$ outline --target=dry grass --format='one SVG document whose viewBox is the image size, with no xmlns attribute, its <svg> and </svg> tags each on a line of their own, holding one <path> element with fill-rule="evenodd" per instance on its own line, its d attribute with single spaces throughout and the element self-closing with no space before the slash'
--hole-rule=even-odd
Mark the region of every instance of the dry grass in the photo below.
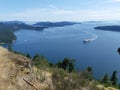
<svg viewBox="0 0 120 90">
<path fill-rule="evenodd" d="M 46 70 L 36 68 L 35 66 L 31 68 L 30 67 L 29 65 L 31 65 L 31 61 L 27 58 L 21 55 L 16 54 L 9 52 L 5 49 L 1 47 L 0 48 L 0 90 L 55 90 L 55 88 L 53 86 L 52 79 L 52 75 L 51 71 L 49 70 Z M 88 86 L 79 88 L 81 89 L 79 90 L 118 90 L 110 87 L 106 88 L 105 87 L 101 85 L 97 85 L 96 89 L 90 89 L 90 87 Z M 50 71 L 51 72 L 47 72 L 49 71 Z"/>
<path fill-rule="evenodd" d="M 45 74 L 45 78 L 46 78 L 44 82 L 40 82 L 38 76 L 38 74 L 34 73 L 33 72 L 33 71 L 36 72 L 37 68 L 35 70 L 35 66 L 33 69 L 32 67 L 32 73 L 29 67 L 29 65 L 31 62 L 29 59 L 23 56 L 9 52 L 5 49 L 1 47 L 0 48 L 0 90 L 44 90 L 48 87 L 47 80 L 48 82 L 50 78 L 49 78 L 51 74 L 45 71 L 39 71 Z"/>
</svg>

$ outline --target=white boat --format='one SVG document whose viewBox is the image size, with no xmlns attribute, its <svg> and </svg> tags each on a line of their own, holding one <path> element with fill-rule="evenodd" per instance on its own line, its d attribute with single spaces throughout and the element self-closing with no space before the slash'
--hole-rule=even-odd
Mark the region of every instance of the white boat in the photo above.
<svg viewBox="0 0 120 90">
<path fill-rule="evenodd" d="M 82 41 L 85 43 L 91 42 L 91 39 L 86 39 Z"/>
</svg>

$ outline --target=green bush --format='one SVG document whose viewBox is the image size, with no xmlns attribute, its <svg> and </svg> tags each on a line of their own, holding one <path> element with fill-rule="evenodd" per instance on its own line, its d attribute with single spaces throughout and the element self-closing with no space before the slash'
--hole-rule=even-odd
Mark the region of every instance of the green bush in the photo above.
<svg viewBox="0 0 120 90">
<path fill-rule="evenodd" d="M 59 62 L 56 64 L 58 68 L 61 68 L 69 72 L 69 73 L 73 71 L 74 71 L 74 64 L 75 60 L 67 58 L 63 59 L 65 60 Z"/>
<path fill-rule="evenodd" d="M 42 68 L 40 69 L 44 68 L 42 69 L 49 68 L 49 63 L 44 57 L 39 55 L 40 54 L 36 54 L 33 58 L 33 60 L 32 60 L 34 64 L 37 68 Z"/>
</svg>

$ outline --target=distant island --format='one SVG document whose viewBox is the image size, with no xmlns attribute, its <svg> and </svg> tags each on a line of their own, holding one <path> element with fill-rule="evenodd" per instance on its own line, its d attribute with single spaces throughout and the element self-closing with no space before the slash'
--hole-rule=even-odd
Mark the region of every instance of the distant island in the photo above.
<svg viewBox="0 0 120 90">
<path fill-rule="evenodd" d="M 69 25 L 80 24 L 82 23 L 72 22 L 63 21 L 61 22 L 38 22 L 33 25 L 38 26 L 51 27 L 61 27 Z"/>
<path fill-rule="evenodd" d="M 64 22 L 66 21 L 62 22 L 37 22 L 36 24 L 30 25 L 27 24 L 20 21 L 8 21 L 4 22 L 0 22 L 0 42 L 1 44 L 4 43 L 2 44 L 12 42 L 16 40 L 17 38 L 14 33 L 16 31 L 22 29 L 29 30 L 33 30 L 42 31 L 47 28 L 52 27 L 60 27 L 68 25 L 80 24 L 81 23 L 69 22 Z"/>
<path fill-rule="evenodd" d="M 34 30 L 42 31 L 44 29 L 48 27 L 36 27 L 32 25 L 28 25 L 24 23 L 20 22 L 15 22 L 13 21 L 9 22 L 11 21 L 7 22 L 0 22 L 0 43 L 8 43 L 13 41 L 16 40 L 16 36 L 15 36 L 14 32 L 21 29 Z"/>
<path fill-rule="evenodd" d="M 36 27 L 32 25 L 29 25 L 25 23 L 18 21 L 9 21 L 7 22 L 0 22 L 2 23 L 6 26 L 4 27 L 9 27 L 13 28 L 13 30 L 25 29 L 30 30 L 39 30 L 40 31 L 46 28 L 48 28 L 43 26 L 38 26 Z"/>
<path fill-rule="evenodd" d="M 93 29 L 96 29 L 109 31 L 115 31 L 120 32 L 120 25 L 113 25 L 111 26 L 98 26 Z"/>
</svg>

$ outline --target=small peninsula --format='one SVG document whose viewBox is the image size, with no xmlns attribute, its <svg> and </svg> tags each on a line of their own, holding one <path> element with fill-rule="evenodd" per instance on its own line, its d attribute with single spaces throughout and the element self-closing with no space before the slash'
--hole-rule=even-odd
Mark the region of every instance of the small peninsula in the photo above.
<svg viewBox="0 0 120 90">
<path fill-rule="evenodd" d="M 95 29 L 108 31 L 115 31 L 120 32 L 120 25 L 113 25 L 109 26 L 98 26 L 93 29 Z"/>
<path fill-rule="evenodd" d="M 36 30 L 41 31 L 46 28 L 48 27 L 34 27 L 36 26 L 26 24 L 22 22 L 18 22 L 10 21 L 12 22 L 8 21 L 10 22 L 0 22 L 0 43 L 8 43 L 13 41 L 16 40 L 16 36 L 15 36 L 14 32 L 21 29 L 32 30 Z"/>
</svg>

